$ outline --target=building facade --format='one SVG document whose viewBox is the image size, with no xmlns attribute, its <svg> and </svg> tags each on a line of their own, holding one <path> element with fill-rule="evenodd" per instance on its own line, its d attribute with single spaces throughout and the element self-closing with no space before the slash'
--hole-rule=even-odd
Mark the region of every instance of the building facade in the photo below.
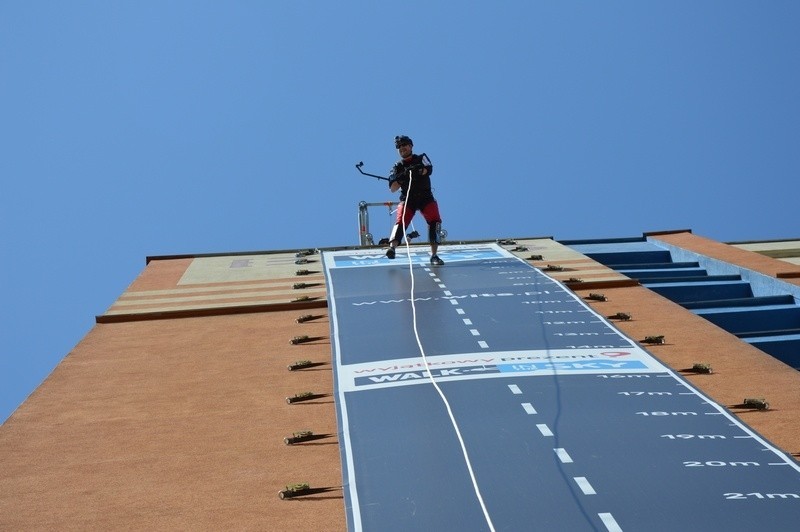
<svg viewBox="0 0 800 532">
<path fill-rule="evenodd" d="M 150 257 L 143 271 L 109 309 L 97 317 L 97 324 L 18 410 L 0 428 L 0 529 L 277 529 L 344 530 L 345 525 L 326 288 L 319 250 L 287 250 L 266 252 Z M 615 326 L 787 454 L 800 457 L 800 243 L 796 241 L 725 244 L 683 231 L 648 233 L 636 238 L 561 242 L 548 237 L 512 238 L 497 243 L 569 288 Z M 288 486 L 304 483 L 314 488 L 306 497 L 279 498 Z M 770 408 L 754 408 L 744 398 L 763 398 Z M 293 444 L 292 437 L 314 436 Z"/>
</svg>

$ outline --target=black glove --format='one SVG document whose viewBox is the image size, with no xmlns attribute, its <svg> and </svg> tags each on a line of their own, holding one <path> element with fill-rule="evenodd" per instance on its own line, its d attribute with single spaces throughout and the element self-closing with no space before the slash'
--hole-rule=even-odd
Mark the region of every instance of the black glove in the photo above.
<svg viewBox="0 0 800 532">
<path fill-rule="evenodd" d="M 393 166 L 389 176 L 389 186 L 396 182 L 401 183 L 406 177 L 405 169 L 402 164 L 398 162 Z"/>
</svg>

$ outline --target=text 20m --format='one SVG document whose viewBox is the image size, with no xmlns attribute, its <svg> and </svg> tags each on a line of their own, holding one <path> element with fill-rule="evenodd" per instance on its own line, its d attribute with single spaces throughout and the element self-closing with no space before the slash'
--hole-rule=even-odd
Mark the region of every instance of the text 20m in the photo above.
<svg viewBox="0 0 800 532">
<path fill-rule="evenodd" d="M 734 461 L 729 462 L 725 461 L 684 461 L 683 464 L 686 467 L 724 467 L 728 466 L 733 467 L 756 467 L 762 465 L 757 462 L 742 461 L 738 462 Z"/>
</svg>

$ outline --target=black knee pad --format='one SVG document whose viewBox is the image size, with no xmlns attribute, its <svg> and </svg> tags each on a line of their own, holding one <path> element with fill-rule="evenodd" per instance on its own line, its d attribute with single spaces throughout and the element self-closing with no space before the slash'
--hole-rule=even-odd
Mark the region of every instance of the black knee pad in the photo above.
<svg viewBox="0 0 800 532">
<path fill-rule="evenodd" d="M 429 228 L 429 241 L 431 244 L 436 243 L 436 244 L 440 243 L 440 238 L 441 222 L 432 222 L 428 224 Z"/>
</svg>

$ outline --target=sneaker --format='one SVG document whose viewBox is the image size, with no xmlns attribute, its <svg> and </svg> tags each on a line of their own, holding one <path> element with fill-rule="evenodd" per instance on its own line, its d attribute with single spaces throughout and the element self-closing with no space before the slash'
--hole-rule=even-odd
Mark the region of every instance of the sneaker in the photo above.
<svg viewBox="0 0 800 532">
<path fill-rule="evenodd" d="M 430 264 L 440 266 L 440 265 L 444 265 L 444 261 L 437 256 L 439 255 L 433 255 L 430 260 Z"/>
<path fill-rule="evenodd" d="M 391 247 L 386 251 L 386 254 L 387 258 L 392 259 L 396 258 L 395 257 L 395 249 Z"/>
</svg>

